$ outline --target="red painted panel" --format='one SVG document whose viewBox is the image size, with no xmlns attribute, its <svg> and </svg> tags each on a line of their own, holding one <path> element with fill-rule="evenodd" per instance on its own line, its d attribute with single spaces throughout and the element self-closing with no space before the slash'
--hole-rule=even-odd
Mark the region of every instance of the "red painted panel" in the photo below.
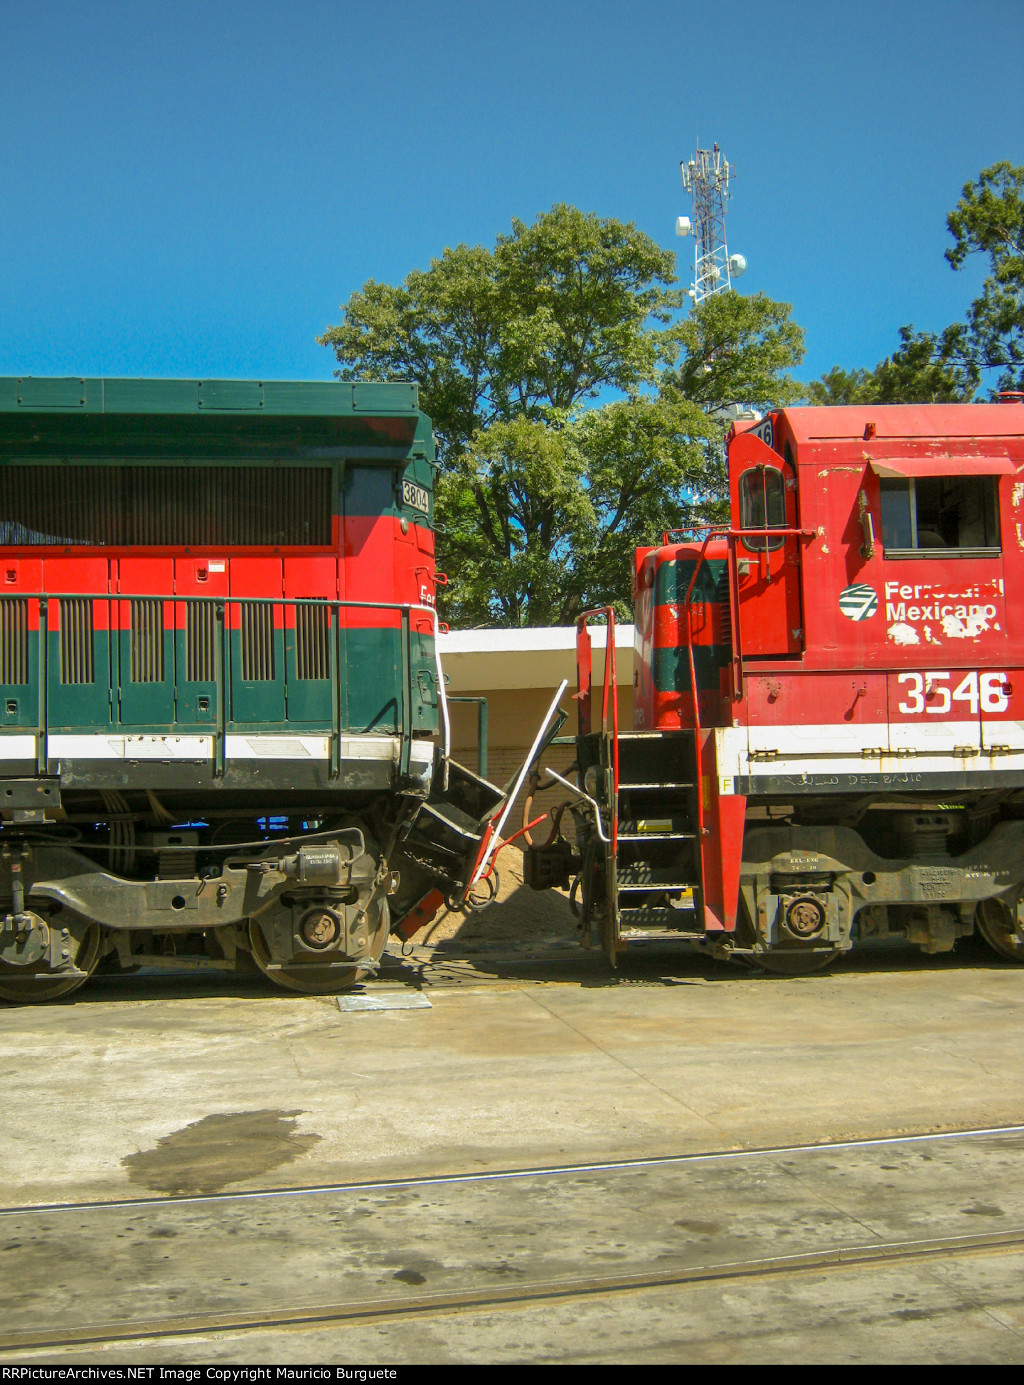
<svg viewBox="0 0 1024 1385">
<path fill-rule="evenodd" d="M 4 555 L 0 569 L 0 595 L 13 595 L 29 592 L 39 592 L 43 590 L 42 560 L 38 558 L 25 558 L 8 553 Z M 28 601 L 28 630 L 37 631 L 39 627 L 39 616 L 38 601 Z"/>
<path fill-rule="evenodd" d="M 833 673 L 793 671 L 780 669 L 748 676 L 745 681 L 746 694 L 742 719 L 752 726 L 793 725 L 885 725 L 888 714 L 888 696 L 885 673 L 853 670 Z"/>
<path fill-rule="evenodd" d="M 345 599 L 349 601 L 393 602 L 416 599 L 408 593 L 413 581 L 410 570 L 404 592 L 400 592 L 395 575 L 395 551 L 401 531 L 398 520 L 388 515 L 373 517 L 354 517 L 346 519 L 344 537 L 344 572 L 343 579 Z M 352 607 L 343 612 L 348 628 L 397 628 L 401 622 L 399 612 Z M 417 550 L 407 542 L 406 549 L 410 555 Z M 409 567 L 415 566 L 415 560 L 410 560 Z"/>
<path fill-rule="evenodd" d="M 268 556 L 258 558 L 232 556 L 229 561 L 229 586 L 231 597 L 278 598 L 283 597 L 283 560 L 278 556 Z M 227 620 L 229 629 L 240 629 L 241 617 L 241 607 L 228 602 Z M 275 605 L 272 618 L 273 628 L 278 629 L 283 628 L 283 608 Z"/>
<path fill-rule="evenodd" d="M 289 557 L 284 560 L 284 595 L 292 601 L 305 599 L 336 600 L 339 594 L 339 562 L 333 555 L 318 557 Z M 295 628 L 295 608 L 291 606 L 285 609 L 286 628 Z"/>
<path fill-rule="evenodd" d="M 143 596 L 165 596 L 172 593 L 174 577 L 174 559 L 167 557 L 137 556 L 132 555 L 111 559 L 111 575 L 113 588 L 122 595 Z M 111 602 L 114 609 L 112 625 L 124 631 L 131 630 L 131 606 L 129 601 Z M 163 621 L 165 629 L 174 629 L 174 616 L 173 603 L 165 603 L 163 607 Z"/>
<path fill-rule="evenodd" d="M 689 643 L 695 646 L 728 645 L 730 638 L 728 610 L 724 603 L 705 603 L 686 606 L 661 605 L 654 608 L 654 643 L 656 648 L 680 648 Z M 687 638 L 687 615 L 689 623 L 689 638 Z"/>
<path fill-rule="evenodd" d="M 229 557 L 220 555 L 179 557 L 174 560 L 174 592 L 179 597 L 226 597 L 229 589 Z M 186 627 L 186 603 L 178 600 L 175 604 L 176 628 L 183 631 Z"/>
<path fill-rule="evenodd" d="M 96 594 L 109 592 L 109 560 L 106 556 L 100 557 L 67 556 L 43 557 L 42 590 L 53 593 L 91 593 Z M 95 601 L 93 614 L 94 630 L 106 630 L 109 623 L 109 601 Z M 60 628 L 59 603 L 51 603 L 49 610 L 49 628 L 54 631 Z"/>
<path fill-rule="evenodd" d="M 704 732 L 698 749 L 700 782 L 705 831 L 700 840 L 703 902 L 706 931 L 734 931 L 737 923 L 739 888 L 747 799 L 742 795 L 719 795 L 717 757 L 713 733 Z"/>
</svg>

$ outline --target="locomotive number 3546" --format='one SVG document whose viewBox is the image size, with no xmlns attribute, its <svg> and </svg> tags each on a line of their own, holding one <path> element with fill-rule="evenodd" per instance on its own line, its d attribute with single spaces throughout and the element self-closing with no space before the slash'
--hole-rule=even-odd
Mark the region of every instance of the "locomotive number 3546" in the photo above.
<svg viewBox="0 0 1024 1385">
<path fill-rule="evenodd" d="M 1000 671 L 970 672 L 962 676 L 945 671 L 913 672 L 899 673 L 898 684 L 907 686 L 906 700 L 899 703 L 898 709 L 903 715 L 944 714 L 956 709 L 953 704 L 959 704 L 973 715 L 978 715 L 979 711 L 993 713 L 1006 711 L 1009 705 L 1009 694 L 1012 690 L 1006 674 Z M 959 679 L 955 687 L 951 686 L 953 679 Z"/>
</svg>

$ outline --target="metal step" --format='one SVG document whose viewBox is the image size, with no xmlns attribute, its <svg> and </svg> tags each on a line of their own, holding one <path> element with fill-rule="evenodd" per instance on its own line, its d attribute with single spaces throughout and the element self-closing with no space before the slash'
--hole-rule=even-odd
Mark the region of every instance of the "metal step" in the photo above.
<svg viewBox="0 0 1024 1385">
<path fill-rule="evenodd" d="M 628 791 L 641 791 L 664 792 L 684 790 L 691 790 L 695 787 L 692 783 L 680 782 L 634 783 L 625 783 L 620 781 L 618 788 L 620 793 Z"/>
<path fill-rule="evenodd" d="M 650 909 L 620 909 L 619 914 L 619 934 L 625 940 L 647 937 L 661 937 L 683 933 L 704 936 L 704 929 L 697 924 L 697 914 L 692 910 Z"/>
<path fill-rule="evenodd" d="M 689 891 L 695 888 L 695 881 L 668 881 L 664 882 L 652 881 L 632 881 L 617 873 L 616 879 L 617 887 L 620 894 L 639 892 L 657 894 L 678 891 Z"/>
<path fill-rule="evenodd" d="M 697 834 L 692 832 L 650 833 L 624 833 L 620 831 L 618 835 L 618 842 L 654 842 L 677 841 L 689 841 L 696 840 Z"/>
</svg>

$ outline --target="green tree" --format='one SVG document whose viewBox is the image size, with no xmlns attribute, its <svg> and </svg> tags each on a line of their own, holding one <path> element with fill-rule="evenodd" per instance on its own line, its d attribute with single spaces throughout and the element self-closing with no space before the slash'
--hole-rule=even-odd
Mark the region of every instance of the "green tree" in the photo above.
<svg viewBox="0 0 1024 1385">
<path fill-rule="evenodd" d="M 424 271 L 412 271 L 400 287 L 369 282 L 345 303 L 343 322 L 327 329 L 317 340 L 336 351 L 339 379 L 418 380 L 422 407 L 432 417 L 443 465 L 454 463 L 481 429 L 517 418 L 559 420 L 606 389 L 627 393 L 649 383 L 677 349 L 668 323 L 683 299 L 674 288 L 674 257 L 633 226 L 559 204 L 528 226 L 516 219 L 510 236 L 499 236 L 494 250 L 463 245 L 447 250 Z"/>
<path fill-rule="evenodd" d="M 710 442 L 717 430 L 704 412 L 689 402 L 637 396 L 589 410 L 557 427 L 522 416 L 481 429 L 453 467 L 439 477 L 439 510 L 445 517 L 443 562 L 458 577 L 446 591 L 446 616 L 460 625 L 498 624 L 511 626 L 569 624 L 584 608 L 612 604 L 624 617 L 630 612 L 633 551 L 639 544 L 657 542 L 664 530 L 682 526 L 688 513 L 684 496 L 691 487 L 706 492 L 720 485 L 720 477 L 709 473 Z"/>
<path fill-rule="evenodd" d="M 1003 161 L 983 170 L 974 184 L 965 184 L 960 201 L 946 220 L 955 244 L 945 252 L 947 261 L 958 271 L 972 254 L 988 256 L 989 273 L 984 281 L 981 295 L 971 303 L 965 323 L 948 328 L 943 336 L 943 350 L 958 359 L 976 384 L 984 369 L 1003 368 L 992 392 L 1024 389 L 1024 168 Z"/>
<path fill-rule="evenodd" d="M 725 293 L 693 309 L 683 324 L 676 319 L 685 298 L 674 287 L 674 257 L 634 227 L 558 205 L 529 226 L 517 220 L 492 250 L 459 245 L 394 287 L 370 281 L 346 302 L 343 321 L 317 339 L 337 353 L 339 379 L 417 379 L 422 405 L 433 421 L 442 465 L 437 494 L 439 560 L 451 579 L 440 595 L 443 615 L 459 625 L 567 623 L 590 604 L 614 604 L 629 611 L 633 548 L 685 523 L 692 494 L 714 501 L 723 492 L 722 420 L 713 414 L 717 404 L 787 402 L 796 390 L 785 372 L 802 357 L 802 332 L 788 321 L 789 306 Z"/>
<path fill-rule="evenodd" d="M 804 331 L 790 320 L 791 305 L 771 300 L 764 294 L 745 296 L 729 291 L 713 295 L 694 306 L 676 333 L 684 358 L 676 371 L 666 374 L 663 389 L 711 410 L 731 403 L 742 403 L 763 411 L 797 402 L 804 389 L 787 373 L 802 361 L 804 353 Z"/>
<path fill-rule="evenodd" d="M 960 271 L 970 255 L 987 255 L 990 267 L 979 297 L 970 304 L 964 322 L 952 324 L 939 334 L 916 333 L 910 325 L 899 328 L 900 347 L 871 370 L 846 371 L 837 366 L 807 387 L 808 402 L 818 404 L 961 402 L 972 399 L 990 370 L 1002 370 L 991 392 L 1024 388 L 1024 169 L 1003 161 L 983 170 L 975 183 L 966 184 L 956 208 L 947 216 L 947 226 L 955 244 L 944 253 L 952 268 Z"/>
<path fill-rule="evenodd" d="M 953 359 L 941 339 L 932 334 L 915 333 L 911 325 L 899 328 L 901 346 L 872 370 L 863 369 L 847 371 L 835 366 L 819 380 L 808 385 L 805 393 L 809 403 L 821 405 L 958 402 L 970 400 L 976 390 L 971 371 Z"/>
</svg>

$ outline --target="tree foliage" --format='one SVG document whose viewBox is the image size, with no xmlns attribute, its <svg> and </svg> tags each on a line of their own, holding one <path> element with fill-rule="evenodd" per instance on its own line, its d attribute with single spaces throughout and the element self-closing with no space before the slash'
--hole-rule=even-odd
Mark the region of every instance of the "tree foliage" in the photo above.
<svg viewBox="0 0 1024 1385">
<path fill-rule="evenodd" d="M 418 380 L 422 406 L 433 420 L 442 468 L 437 487 L 438 556 L 451 581 L 441 594 L 444 617 L 462 625 L 536 625 L 569 623 L 588 606 L 610 604 L 629 612 L 633 549 L 685 524 L 693 494 L 713 503 L 724 487 L 721 442 L 725 425 L 714 408 L 740 400 L 762 406 L 790 401 L 797 391 L 786 372 L 803 357 L 802 332 L 788 321 L 789 305 L 728 293 L 714 296 L 677 321 L 684 298 L 674 286 L 674 258 L 633 226 L 558 205 L 529 226 L 517 220 L 492 250 L 460 244 L 395 286 L 369 282 L 346 302 L 343 321 L 317 339 L 337 354 L 339 379 Z"/>
<path fill-rule="evenodd" d="M 804 358 L 804 331 L 790 320 L 791 305 L 773 301 L 763 294 L 744 296 L 732 291 L 714 295 L 695 305 L 676 333 L 684 357 L 678 369 L 665 378 L 666 390 L 709 409 L 739 401 L 762 411 L 797 402 L 804 389 L 787 373 Z"/>
<path fill-rule="evenodd" d="M 708 446 L 715 426 L 691 403 L 639 396 L 587 411 L 558 427 L 522 416 L 481 430 L 453 468 L 439 478 L 439 510 L 445 518 L 444 563 L 459 576 L 450 588 L 446 614 L 460 624 L 542 625 L 571 623 L 582 610 L 607 603 L 629 612 L 633 550 L 638 544 L 658 541 L 664 529 L 681 526 L 686 516 L 685 492 L 695 485 L 706 491 L 718 484 Z"/>
<path fill-rule="evenodd" d="M 447 250 L 424 271 L 412 271 L 400 287 L 370 282 L 348 299 L 341 324 L 327 328 L 318 341 L 336 350 L 340 379 L 418 380 L 422 407 L 432 418 L 443 464 L 454 463 L 481 429 L 517 418 L 559 420 L 607 388 L 626 393 L 650 382 L 676 348 L 668 325 L 682 298 L 674 289 L 674 257 L 633 226 L 558 204 L 530 226 L 513 220 L 511 236 L 499 236 L 494 250 L 463 245 Z"/>
<path fill-rule="evenodd" d="M 819 405 L 960 402 L 968 401 L 974 395 L 975 385 L 970 372 L 951 358 L 939 338 L 932 334 L 915 333 L 911 325 L 899 328 L 901 344 L 898 350 L 878 364 L 873 370 L 857 369 L 850 371 L 835 367 L 806 388 L 808 402 Z"/>
<path fill-rule="evenodd" d="M 990 267 L 980 295 L 970 304 L 964 321 L 951 325 L 938 334 L 915 332 L 911 326 L 900 327 L 900 347 L 871 370 L 846 371 L 837 366 L 807 388 L 807 398 L 817 404 L 961 402 L 972 399 L 984 381 L 993 396 L 1004 389 L 1024 389 L 1024 168 L 1001 162 L 983 170 L 976 181 L 965 185 L 959 202 L 946 219 L 954 243 L 944 254 L 954 270 L 960 270 L 971 255 L 986 255 Z M 1001 372 L 994 384 L 988 372 L 997 369 Z"/>
<path fill-rule="evenodd" d="M 976 383 L 985 369 L 1002 368 L 993 391 L 1024 389 L 1024 168 L 1003 161 L 983 170 L 974 184 L 965 184 L 960 201 L 946 220 L 955 244 L 945 252 L 947 261 L 958 271 L 972 254 L 986 255 L 990 266 L 980 296 L 971 303 L 965 322 L 946 329 L 943 348 L 952 356 L 958 358 Z"/>
</svg>

